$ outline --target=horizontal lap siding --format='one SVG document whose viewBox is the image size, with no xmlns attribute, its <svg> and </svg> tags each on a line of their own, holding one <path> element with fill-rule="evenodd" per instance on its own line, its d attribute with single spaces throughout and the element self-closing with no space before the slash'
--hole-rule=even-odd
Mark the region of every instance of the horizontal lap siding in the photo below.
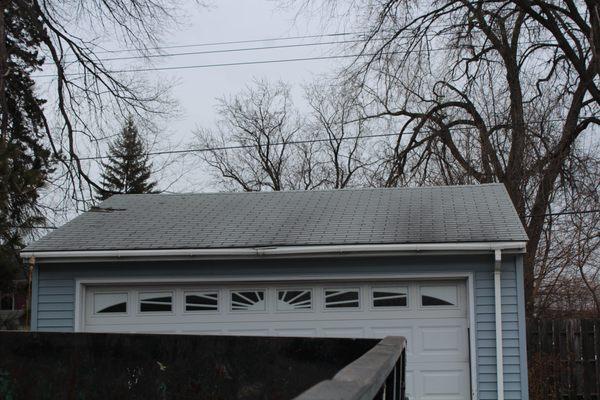
<svg viewBox="0 0 600 400">
<path fill-rule="evenodd" d="M 75 295 L 75 281 L 74 277 L 67 279 L 53 279 L 53 272 L 40 267 L 38 275 L 38 288 L 37 293 L 38 297 L 37 312 L 37 329 L 41 331 L 73 331 Z"/>
<path fill-rule="evenodd" d="M 483 400 L 497 399 L 495 339 L 495 319 L 493 262 L 490 256 L 463 257 L 459 256 L 437 257 L 376 258 L 348 260 L 312 260 L 225 261 L 208 261 L 159 263 L 114 263 L 66 264 L 62 265 L 50 264 L 42 265 L 38 272 L 38 303 L 33 315 L 37 322 L 37 329 L 41 331 L 73 331 L 74 323 L 75 279 L 96 278 L 138 277 L 143 278 L 189 278 L 250 276 L 258 277 L 279 274 L 291 277 L 302 275 L 345 276 L 353 274 L 363 275 L 393 273 L 420 274 L 454 272 L 472 272 L 474 277 L 474 288 L 476 332 L 476 352 L 479 398 Z M 502 284 L 502 302 L 505 390 L 505 399 L 521 399 L 521 368 L 519 347 L 518 300 L 518 289 L 516 279 L 515 257 L 510 257 L 503 263 Z"/>
<path fill-rule="evenodd" d="M 494 276 L 492 267 L 485 271 L 475 272 L 475 314 L 477 336 L 476 340 L 478 367 L 479 398 L 482 400 L 497 399 L 496 352 Z M 503 347 L 504 382 L 505 400 L 522 399 L 520 358 L 518 312 L 519 307 L 517 291 L 516 268 L 514 260 L 510 262 L 504 262 L 502 267 L 501 284 Z"/>
</svg>

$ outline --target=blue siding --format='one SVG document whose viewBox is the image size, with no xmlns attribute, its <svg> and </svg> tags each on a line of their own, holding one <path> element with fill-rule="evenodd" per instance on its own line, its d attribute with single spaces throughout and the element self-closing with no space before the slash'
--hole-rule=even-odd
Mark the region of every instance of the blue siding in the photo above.
<svg viewBox="0 0 600 400">
<path fill-rule="evenodd" d="M 176 280 L 180 278 L 223 278 L 241 276 L 250 276 L 257 278 L 277 275 L 285 279 L 300 276 L 320 276 L 377 275 L 389 273 L 399 274 L 458 273 L 468 272 L 474 275 L 474 284 L 477 375 L 479 400 L 497 399 L 495 339 L 493 261 L 492 256 L 448 256 L 440 257 L 426 256 L 386 257 L 354 259 L 288 260 L 255 260 L 205 261 L 141 262 L 49 264 L 41 264 L 35 277 L 32 327 L 40 331 L 73 331 L 74 321 L 75 279 L 88 278 L 164 278 Z M 522 277 L 520 256 L 507 256 L 503 261 L 502 286 L 502 302 L 505 399 L 527 399 L 525 348 L 524 337 L 524 312 L 522 292 L 522 283 L 518 282 Z"/>
<path fill-rule="evenodd" d="M 491 266 L 475 273 L 475 316 L 477 327 L 476 345 L 477 349 L 479 399 L 484 400 L 497 398 L 495 321 L 495 308 L 493 268 Z M 524 398 L 521 385 L 521 360 L 518 293 L 516 263 L 516 257 L 511 257 L 503 262 L 501 283 L 503 332 L 504 374 L 505 400 L 520 399 Z"/>
</svg>

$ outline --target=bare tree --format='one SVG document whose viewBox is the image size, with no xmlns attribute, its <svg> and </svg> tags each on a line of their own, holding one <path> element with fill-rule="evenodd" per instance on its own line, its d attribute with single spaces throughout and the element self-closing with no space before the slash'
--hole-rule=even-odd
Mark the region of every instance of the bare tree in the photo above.
<svg viewBox="0 0 600 400">
<path fill-rule="evenodd" d="M 598 146 L 592 146 L 570 162 L 569 169 L 565 169 L 560 179 L 566 182 L 554 194 L 551 212 L 546 217 L 546 221 L 536 260 L 534 295 L 536 302 L 535 314 L 552 316 L 557 313 L 577 313 L 581 315 L 600 317 L 600 213 L 594 211 L 600 209 L 600 160 L 590 156 L 598 153 Z"/>
<path fill-rule="evenodd" d="M 100 153 L 104 134 L 112 130 L 115 121 L 121 121 L 130 114 L 142 119 L 167 116 L 173 111 L 174 103 L 168 95 L 169 86 L 161 82 L 150 83 L 140 74 L 127 73 L 128 68 L 118 67 L 107 57 L 102 57 L 102 39 L 109 35 L 124 45 L 144 55 L 157 46 L 166 27 L 175 23 L 176 3 L 164 0 L 108 1 L 78 0 L 15 0 L 21 8 L 32 14 L 31 20 L 37 22 L 41 40 L 40 51 L 46 55 L 42 74 L 37 78 L 48 82 L 47 100 L 55 102 L 56 106 L 43 108 L 44 126 L 47 140 L 56 158 L 62 167 L 52 179 L 59 179 L 59 185 L 78 201 L 91 199 L 94 188 L 98 189 L 98 185 L 90 175 L 90 165 L 81 160 L 86 154 Z"/>
<path fill-rule="evenodd" d="M 401 0 L 371 0 L 365 3 L 351 2 L 360 27 L 366 27 L 365 41 L 358 49 L 362 55 L 342 74 L 349 85 L 361 87 L 362 103 L 367 105 L 368 118 L 393 117 L 396 121 L 398 136 L 387 152 L 388 158 L 382 173 L 385 186 L 395 186 L 416 178 L 423 181 L 432 177 L 450 183 L 504 182 L 529 236 L 525 267 L 528 312 L 533 310 L 535 260 L 555 195 L 567 182 L 560 178 L 577 152 L 576 145 L 599 126 L 600 94 L 599 82 L 600 64 L 600 3 L 589 1 L 504 0 L 494 2 L 479 0 L 416 2 Z M 344 2 L 330 1 L 331 7 L 348 5 Z"/>
<path fill-rule="evenodd" d="M 370 125 L 362 113 L 363 108 L 352 91 L 320 80 L 306 87 L 306 97 L 311 110 L 308 123 L 309 128 L 314 132 L 313 137 L 319 141 L 317 147 L 322 158 L 325 174 L 326 186 L 333 188 L 345 188 L 351 186 L 364 186 L 367 182 L 366 178 L 370 173 L 370 169 L 374 163 L 373 158 L 373 152 L 369 150 L 369 145 L 373 145 L 373 140 L 368 140 L 371 135 Z"/>
<path fill-rule="evenodd" d="M 369 122 L 363 118 L 361 106 L 347 89 L 320 82 L 305 87 L 305 95 L 311 112 L 301 118 L 292 101 L 289 86 L 280 82 L 274 84 L 259 80 L 242 92 L 232 97 L 219 100 L 217 110 L 219 117 L 215 129 L 201 129 L 196 133 L 197 139 L 196 147 L 201 150 L 200 156 L 214 171 L 217 184 L 229 189 L 241 188 L 246 191 L 271 190 L 309 190 L 321 188 L 342 188 L 368 185 L 377 145 L 371 138 Z"/>
<path fill-rule="evenodd" d="M 200 153 L 203 160 L 217 171 L 216 176 L 217 181 L 229 188 L 240 187 L 246 191 L 296 189 L 303 185 L 313 187 L 312 177 L 315 167 L 311 158 L 312 152 L 310 147 L 303 147 L 301 151 L 294 151 L 290 142 L 301 139 L 302 125 L 299 117 L 293 107 L 290 96 L 290 88 L 281 82 L 274 84 L 270 84 L 264 81 L 256 81 L 254 85 L 247 87 L 245 91 L 230 98 L 220 99 L 217 109 L 219 119 L 214 130 L 203 129 L 197 132 L 197 147 L 210 149 Z M 306 174 L 310 177 L 303 181 L 302 176 Z"/>
</svg>

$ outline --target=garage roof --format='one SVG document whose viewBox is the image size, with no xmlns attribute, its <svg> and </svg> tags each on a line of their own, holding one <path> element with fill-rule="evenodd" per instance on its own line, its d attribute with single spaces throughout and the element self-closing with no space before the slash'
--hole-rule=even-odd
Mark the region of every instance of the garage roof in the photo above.
<svg viewBox="0 0 600 400">
<path fill-rule="evenodd" d="M 526 241 L 527 237 L 506 190 L 502 184 L 409 188 L 233 193 L 115 195 L 29 246 L 23 252 L 161 249 L 211 249 L 283 246 L 301 246 L 373 244 L 446 243 Z"/>
</svg>

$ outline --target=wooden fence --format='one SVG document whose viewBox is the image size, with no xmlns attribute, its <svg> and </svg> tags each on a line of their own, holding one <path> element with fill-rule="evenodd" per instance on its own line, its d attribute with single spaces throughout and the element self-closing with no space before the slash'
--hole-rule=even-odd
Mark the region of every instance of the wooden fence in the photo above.
<svg viewBox="0 0 600 400">
<path fill-rule="evenodd" d="M 530 399 L 535 400 L 547 399 L 552 400 L 572 400 L 576 399 L 589 400 L 600 400 L 600 320 L 579 319 L 557 320 L 546 320 L 530 319 L 528 323 L 528 354 L 530 389 Z"/>
</svg>

